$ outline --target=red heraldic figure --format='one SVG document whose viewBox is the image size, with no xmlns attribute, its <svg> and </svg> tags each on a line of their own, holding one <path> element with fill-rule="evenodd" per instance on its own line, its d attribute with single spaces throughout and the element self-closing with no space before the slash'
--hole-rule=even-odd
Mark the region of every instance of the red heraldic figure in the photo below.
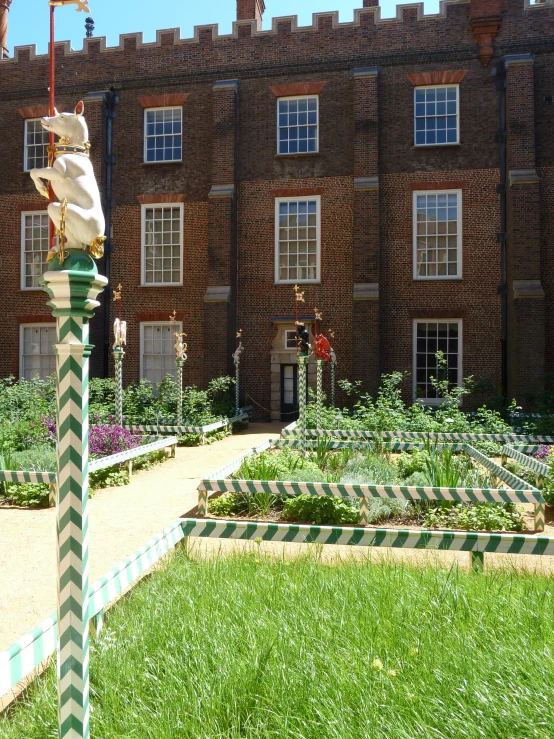
<svg viewBox="0 0 554 739">
<path fill-rule="evenodd" d="M 330 343 L 328 339 L 322 334 L 318 334 L 314 336 L 315 342 L 315 355 L 317 359 L 322 359 L 326 361 L 331 361 L 333 357 L 332 356 L 332 348 Z"/>
</svg>

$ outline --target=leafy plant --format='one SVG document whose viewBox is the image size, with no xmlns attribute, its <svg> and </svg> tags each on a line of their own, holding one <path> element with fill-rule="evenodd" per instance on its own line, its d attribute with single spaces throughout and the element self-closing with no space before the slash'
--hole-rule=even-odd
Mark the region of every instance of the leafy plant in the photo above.
<svg viewBox="0 0 554 739">
<path fill-rule="evenodd" d="M 359 522 L 359 510 L 355 504 L 337 497 L 332 497 L 303 494 L 296 497 L 287 499 L 284 504 L 283 517 L 287 520 L 319 525 L 329 525 L 352 524 Z"/>
<path fill-rule="evenodd" d="M 42 483 L 18 483 L 16 484 L 8 484 L 6 497 L 10 503 L 17 506 L 34 508 L 39 507 L 47 507 L 49 503 L 49 485 Z"/>
<path fill-rule="evenodd" d="M 477 531 L 481 530 L 492 531 L 498 530 L 513 531 L 520 531 L 524 529 L 524 523 L 521 512 L 513 503 L 456 503 L 445 506 L 432 508 L 425 511 L 423 517 L 424 525 L 429 528 L 445 528 Z"/>
<path fill-rule="evenodd" d="M 236 493 L 229 492 L 209 501 L 209 513 L 210 513 L 216 516 L 233 516 L 241 513 L 243 503 L 239 498 Z"/>
</svg>

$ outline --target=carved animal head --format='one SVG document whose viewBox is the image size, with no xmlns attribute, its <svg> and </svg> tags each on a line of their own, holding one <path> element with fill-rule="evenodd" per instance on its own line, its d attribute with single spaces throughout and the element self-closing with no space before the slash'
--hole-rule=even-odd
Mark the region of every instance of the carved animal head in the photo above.
<svg viewBox="0 0 554 739">
<path fill-rule="evenodd" d="M 84 110 L 84 104 L 81 100 L 76 107 L 74 113 L 65 112 L 60 113 L 54 108 L 55 116 L 41 118 L 41 125 L 48 131 L 54 132 L 60 137 L 66 137 L 74 145 L 81 145 L 88 141 L 88 128 L 85 120 L 83 116 Z"/>
</svg>

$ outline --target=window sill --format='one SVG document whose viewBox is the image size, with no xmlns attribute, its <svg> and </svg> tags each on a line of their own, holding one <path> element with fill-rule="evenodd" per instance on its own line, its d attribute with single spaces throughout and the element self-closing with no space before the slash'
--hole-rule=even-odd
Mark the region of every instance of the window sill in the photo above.
<svg viewBox="0 0 554 739">
<path fill-rule="evenodd" d="M 299 153 L 288 153 L 276 154 L 275 157 L 276 159 L 285 158 L 291 158 L 310 157 L 319 156 L 321 152 L 303 152 Z"/>
<path fill-rule="evenodd" d="M 43 288 L 39 287 L 22 287 L 19 289 L 23 292 L 36 292 L 43 291 Z"/>
<path fill-rule="evenodd" d="M 455 148 L 462 147 L 461 143 L 457 143 L 435 144 L 428 144 L 412 145 L 412 149 L 416 150 L 421 149 L 434 149 Z"/>
<path fill-rule="evenodd" d="M 183 160 L 169 160 L 167 161 L 146 162 L 144 161 L 140 162 L 140 166 L 173 165 L 179 164 L 183 164 Z"/>
<path fill-rule="evenodd" d="M 432 276 L 430 277 L 413 277 L 413 281 L 422 283 L 426 282 L 441 281 L 462 281 L 464 276 Z"/>
<path fill-rule="evenodd" d="M 180 282 L 178 283 L 140 283 L 139 287 L 145 288 L 158 287 L 171 288 L 182 287 L 184 282 Z"/>
<path fill-rule="evenodd" d="M 274 282 L 273 285 L 276 286 L 280 286 L 301 285 L 318 285 L 323 284 L 321 280 L 306 281 L 298 280 L 292 280 L 290 281 Z"/>
</svg>

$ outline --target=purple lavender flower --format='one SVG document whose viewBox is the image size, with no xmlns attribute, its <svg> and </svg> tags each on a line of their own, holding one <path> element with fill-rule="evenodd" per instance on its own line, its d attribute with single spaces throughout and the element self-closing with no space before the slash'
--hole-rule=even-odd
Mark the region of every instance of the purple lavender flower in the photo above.
<svg viewBox="0 0 554 739">
<path fill-rule="evenodd" d="M 97 458 L 112 455 L 135 447 L 140 445 L 141 441 L 141 436 L 132 435 L 130 431 L 120 426 L 116 425 L 99 424 L 91 426 L 89 436 L 89 452 L 92 458 Z"/>
<path fill-rule="evenodd" d="M 537 451 L 532 454 L 532 456 L 544 462 L 547 461 L 550 454 L 551 446 L 547 445 L 541 445 Z"/>
<path fill-rule="evenodd" d="M 56 422 L 54 418 L 42 415 L 41 418 L 42 425 L 45 427 L 50 437 L 55 440 L 57 431 L 56 426 Z"/>
</svg>

